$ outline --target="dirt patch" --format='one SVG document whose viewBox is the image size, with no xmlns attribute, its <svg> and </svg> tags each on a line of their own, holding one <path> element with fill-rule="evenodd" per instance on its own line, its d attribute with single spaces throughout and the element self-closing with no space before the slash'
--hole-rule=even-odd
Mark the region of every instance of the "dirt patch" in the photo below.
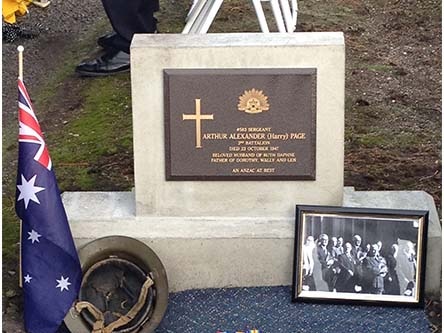
<svg viewBox="0 0 444 333">
<path fill-rule="evenodd" d="M 425 190 L 433 196 L 439 208 L 441 204 L 441 45 L 440 4 L 432 1 L 349 1 L 336 2 L 337 8 L 330 8 L 331 3 L 307 3 L 307 19 L 303 19 L 305 10 L 301 9 L 301 30 L 317 31 L 337 29 L 345 32 L 346 42 L 346 103 L 345 184 L 360 190 Z M 315 20 L 320 16 L 326 17 L 324 21 Z"/>
</svg>

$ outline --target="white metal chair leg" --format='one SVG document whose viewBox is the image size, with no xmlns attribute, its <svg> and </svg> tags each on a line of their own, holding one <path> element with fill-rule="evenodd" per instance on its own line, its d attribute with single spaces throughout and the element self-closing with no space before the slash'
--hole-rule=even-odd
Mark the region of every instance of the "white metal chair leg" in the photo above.
<svg viewBox="0 0 444 333">
<path fill-rule="evenodd" d="M 267 24 L 262 5 L 262 2 L 270 2 L 270 3 L 276 23 L 279 32 L 294 32 L 296 28 L 297 18 L 297 0 L 252 0 L 253 5 L 255 9 L 256 13 L 262 32 L 269 32 L 268 24 Z"/>
<path fill-rule="evenodd" d="M 189 12 L 188 10 L 187 16 L 185 20 L 186 22 L 188 21 L 190 17 L 195 11 L 197 6 L 196 5 L 202 0 L 193 0 L 193 2 L 191 6 Z"/>
<path fill-rule="evenodd" d="M 187 22 L 182 32 L 184 34 L 185 34 L 189 33 L 191 29 L 194 25 L 201 12 L 207 1 L 208 0 L 197 0 L 195 1 L 194 1 L 189 13 L 188 13 L 186 21 Z"/>
<path fill-rule="evenodd" d="M 185 27 L 182 33 L 192 33 L 205 34 L 208 30 L 212 23 L 219 9 L 222 4 L 223 0 L 203 0 L 203 6 L 196 9 L 199 10 L 196 18 L 193 23 L 190 23 L 189 27 Z"/>
<path fill-rule="evenodd" d="M 251 0 L 253 4 L 261 30 L 265 33 L 269 33 L 269 29 L 263 9 L 262 2 L 270 2 L 273 13 L 277 26 L 279 32 L 294 32 L 296 27 L 298 10 L 297 0 Z M 208 31 L 218 12 L 224 0 L 194 0 L 186 20 L 186 24 L 182 32 L 183 34 L 194 33 L 204 34 Z"/>
<path fill-rule="evenodd" d="M 280 4 L 281 6 L 285 24 L 286 26 L 286 31 L 288 32 L 292 32 L 296 29 L 295 28 L 293 25 L 293 19 L 291 13 L 290 5 L 288 0 L 280 0 Z"/>
<path fill-rule="evenodd" d="M 255 10 L 258 21 L 262 32 L 266 33 L 270 33 L 269 32 L 268 24 L 267 24 L 265 16 L 261 2 L 261 0 L 252 0 L 253 5 Z"/>
<path fill-rule="evenodd" d="M 291 0 L 291 4 L 292 18 L 292 23 L 294 27 L 294 31 L 296 30 L 297 22 L 298 9 L 298 5 L 297 0 Z"/>
<path fill-rule="evenodd" d="M 267 0 L 271 2 L 270 3 L 275 19 L 278 29 L 279 32 L 285 32 L 288 30 L 286 30 L 282 14 L 279 4 L 278 0 Z"/>
<path fill-rule="evenodd" d="M 223 2 L 223 0 L 213 0 L 212 3 L 205 7 L 204 10 L 206 10 L 206 13 L 205 18 L 199 26 L 197 33 L 203 34 L 207 33 L 219 10 Z"/>
</svg>

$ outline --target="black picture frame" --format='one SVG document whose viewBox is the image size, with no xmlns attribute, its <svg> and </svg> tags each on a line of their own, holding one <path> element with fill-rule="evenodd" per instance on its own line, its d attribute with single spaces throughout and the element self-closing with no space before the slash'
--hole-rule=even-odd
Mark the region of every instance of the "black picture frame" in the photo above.
<svg viewBox="0 0 444 333">
<path fill-rule="evenodd" d="M 296 210 L 292 297 L 292 302 L 309 302 L 416 307 L 424 307 L 424 293 L 428 222 L 428 211 L 337 207 L 329 206 L 297 205 Z"/>
</svg>

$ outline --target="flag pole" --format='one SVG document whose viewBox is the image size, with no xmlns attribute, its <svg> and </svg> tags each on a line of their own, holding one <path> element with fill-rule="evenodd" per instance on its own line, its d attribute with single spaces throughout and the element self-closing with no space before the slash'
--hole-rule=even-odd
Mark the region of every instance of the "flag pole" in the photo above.
<svg viewBox="0 0 444 333">
<path fill-rule="evenodd" d="M 18 55 L 18 70 L 19 76 L 18 76 L 20 80 L 23 80 L 23 55 L 24 47 L 21 45 L 17 47 Z"/>
<path fill-rule="evenodd" d="M 19 287 L 22 288 L 23 286 L 23 281 L 22 274 L 23 276 L 22 267 L 22 221 L 20 218 L 20 225 L 19 246 L 19 275 L 18 273 L 19 281 Z M 23 81 L 23 54 L 24 48 L 21 44 L 17 47 L 18 55 L 18 76 L 19 80 Z"/>
<path fill-rule="evenodd" d="M 21 288 L 23 287 L 22 270 L 22 241 L 21 243 L 22 235 L 22 221 L 20 218 L 20 223 L 19 246 L 19 275 L 18 273 L 19 281 L 19 287 Z"/>
</svg>

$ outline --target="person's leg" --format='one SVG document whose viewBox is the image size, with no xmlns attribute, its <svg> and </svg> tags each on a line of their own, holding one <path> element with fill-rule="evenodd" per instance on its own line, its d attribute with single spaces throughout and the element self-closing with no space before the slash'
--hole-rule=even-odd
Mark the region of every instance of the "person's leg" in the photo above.
<svg viewBox="0 0 444 333">
<path fill-rule="evenodd" d="M 76 67 L 76 72 L 81 75 L 86 76 L 100 76 L 123 72 L 129 70 L 130 60 L 129 56 L 130 48 L 130 44 L 134 33 L 152 33 L 156 31 L 156 25 L 157 21 L 154 17 L 154 12 L 159 9 L 159 5 L 158 0 L 102 0 L 105 11 L 115 32 L 101 41 L 105 47 L 106 53 L 97 59 L 83 62 Z"/>
<path fill-rule="evenodd" d="M 113 28 L 115 33 L 106 43 L 107 46 L 111 46 L 119 50 L 129 53 L 129 48 L 132 38 L 135 33 L 154 33 L 157 28 L 157 21 L 154 17 L 154 12 L 158 11 L 159 7 L 159 3 L 158 0 L 102 0 L 103 6 Z"/>
</svg>

